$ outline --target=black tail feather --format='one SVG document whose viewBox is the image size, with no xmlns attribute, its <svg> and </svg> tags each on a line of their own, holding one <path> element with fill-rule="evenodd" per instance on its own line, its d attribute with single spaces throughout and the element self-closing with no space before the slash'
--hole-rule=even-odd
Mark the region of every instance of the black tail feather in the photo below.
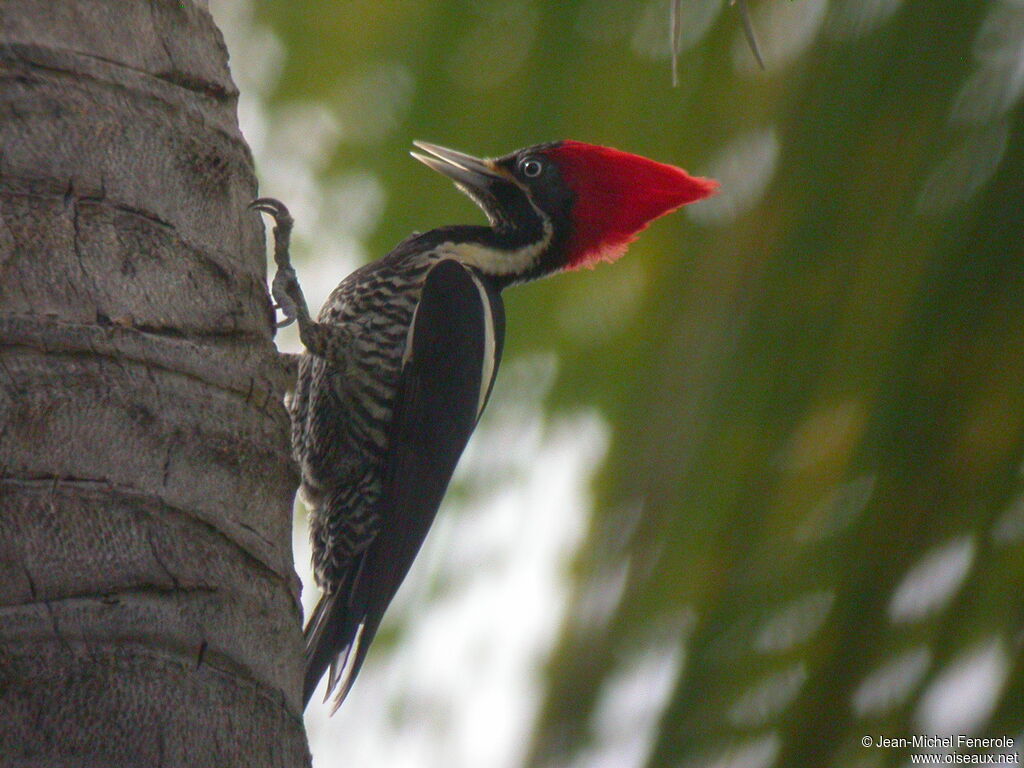
<svg viewBox="0 0 1024 768">
<path fill-rule="evenodd" d="M 325 702 L 337 688 L 332 714 L 343 702 L 358 675 L 381 619 L 384 608 L 372 615 L 368 615 L 368 601 L 363 576 L 364 555 L 335 591 L 322 594 L 304 629 L 305 649 L 305 673 L 303 691 L 303 707 L 308 704 L 320 680 L 330 668 Z"/>
<path fill-rule="evenodd" d="M 304 632 L 305 646 L 305 672 L 303 692 L 303 706 L 307 705 L 321 678 L 327 669 L 341 653 L 347 651 L 352 638 L 346 639 L 342 632 L 345 622 L 347 610 L 343 599 L 339 599 L 343 593 L 337 592 L 325 593 L 321 596 L 308 621 Z"/>
<path fill-rule="evenodd" d="M 338 655 L 331 664 L 325 701 L 330 697 L 332 692 L 336 691 L 330 713 L 334 714 L 345 700 L 353 685 L 366 657 L 375 632 L 369 632 L 365 623 L 360 625 L 354 642 L 348 647 L 344 653 Z M 353 658 L 352 650 L 356 651 Z"/>
</svg>

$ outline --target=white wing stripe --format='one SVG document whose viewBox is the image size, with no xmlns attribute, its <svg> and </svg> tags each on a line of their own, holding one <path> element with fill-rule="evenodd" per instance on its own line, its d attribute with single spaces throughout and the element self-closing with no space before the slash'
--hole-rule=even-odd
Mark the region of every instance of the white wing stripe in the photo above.
<svg viewBox="0 0 1024 768">
<path fill-rule="evenodd" d="M 479 292 L 483 310 L 484 328 L 484 345 L 480 389 L 476 418 L 480 416 L 484 407 L 494 373 L 495 365 L 496 344 L 493 313 L 491 302 L 487 290 L 476 273 L 471 270 L 469 272 Z"/>
<path fill-rule="evenodd" d="M 483 410 L 494 374 L 496 361 L 496 342 L 494 325 L 493 310 L 488 292 L 477 273 L 471 270 L 466 270 L 478 291 L 482 305 L 484 325 L 484 343 L 480 387 L 476 415 L 478 419 Z M 414 310 L 407 333 L 406 344 L 402 359 L 403 369 L 412 356 L 414 334 L 419 303 Z"/>
</svg>

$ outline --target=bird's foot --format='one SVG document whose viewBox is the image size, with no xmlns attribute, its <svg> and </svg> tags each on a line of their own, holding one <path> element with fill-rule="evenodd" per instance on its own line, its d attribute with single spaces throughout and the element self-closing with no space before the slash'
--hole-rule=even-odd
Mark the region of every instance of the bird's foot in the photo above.
<svg viewBox="0 0 1024 768">
<path fill-rule="evenodd" d="M 290 267 L 278 268 L 272 281 L 271 292 L 276 303 L 273 308 L 280 310 L 284 316 L 283 320 L 277 323 L 277 327 L 282 328 L 291 324 L 296 320 L 298 312 L 298 302 L 295 297 L 302 301 L 302 294 L 294 269 Z"/>
<path fill-rule="evenodd" d="M 271 215 L 275 222 L 273 233 L 274 239 L 274 256 L 277 269 L 272 282 L 271 292 L 275 302 L 274 309 L 280 309 L 285 319 L 276 324 L 279 328 L 290 325 L 304 312 L 308 314 L 304 297 L 295 272 L 290 262 L 290 237 L 294 221 L 287 208 L 281 201 L 265 197 L 254 200 L 248 207 L 253 210 Z"/>
<path fill-rule="evenodd" d="M 288 265 L 288 243 L 292 229 L 294 225 L 294 220 L 284 203 L 274 198 L 266 197 L 254 199 L 247 208 L 271 215 L 275 221 L 275 246 L 280 245 L 279 240 L 283 237 L 283 249 L 280 253 L 275 247 L 275 259 L 279 266 Z M 285 260 L 283 265 L 281 261 L 282 256 Z"/>
<path fill-rule="evenodd" d="M 316 356 L 337 360 L 340 350 L 351 344 L 350 335 L 343 327 L 315 322 L 311 317 L 294 269 L 291 264 L 289 252 L 290 236 L 294 221 L 284 204 L 274 198 L 259 198 L 250 203 L 249 208 L 271 215 L 275 219 L 274 235 L 274 256 L 277 269 L 271 285 L 271 293 L 276 304 L 274 309 L 280 309 L 286 318 L 277 325 L 283 327 L 297 321 L 300 339 L 308 352 Z"/>
</svg>

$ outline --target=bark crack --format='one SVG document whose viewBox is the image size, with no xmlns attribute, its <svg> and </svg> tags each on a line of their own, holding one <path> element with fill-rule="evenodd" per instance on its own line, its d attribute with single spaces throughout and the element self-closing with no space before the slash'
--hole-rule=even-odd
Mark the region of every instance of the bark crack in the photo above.
<svg viewBox="0 0 1024 768">
<path fill-rule="evenodd" d="M 105 182 L 101 180 L 99 194 L 75 194 L 72 179 L 65 185 L 58 188 L 50 187 L 46 189 L 39 188 L 40 182 L 47 183 L 48 179 L 9 175 L 0 176 L 0 188 L 10 191 L 12 195 L 33 199 L 45 199 L 61 198 L 66 207 L 70 208 L 74 200 L 103 206 L 117 212 L 137 217 L 173 233 L 177 244 L 187 249 L 200 265 L 211 270 L 224 279 L 241 277 L 238 286 L 258 289 L 265 302 L 269 300 L 263 278 L 254 272 L 239 273 L 232 255 L 221 250 L 193 241 L 180 227 L 156 214 L 125 201 L 113 199 L 107 195 L 103 188 Z"/>
<path fill-rule="evenodd" d="M 79 214 L 78 198 L 73 193 L 74 179 L 68 181 L 68 189 L 65 195 L 65 202 L 70 201 L 70 207 L 73 231 L 72 245 L 75 257 L 84 280 L 93 288 L 88 298 L 89 304 L 99 315 L 95 306 L 98 289 L 95 279 L 86 267 L 86 261 L 83 255 L 81 245 L 81 228 Z M 69 285 L 77 292 L 77 286 L 75 281 L 69 281 Z"/>
<path fill-rule="evenodd" d="M 269 546 L 273 546 L 273 543 L 254 527 L 248 524 L 243 521 L 239 520 L 237 525 L 247 530 L 263 542 Z"/>
<path fill-rule="evenodd" d="M 25 563 L 22 563 L 22 568 L 26 578 L 31 596 L 32 596 L 33 600 L 37 600 L 38 595 L 35 582 L 32 576 L 31 571 Z"/>
<path fill-rule="evenodd" d="M 177 577 L 166 564 L 163 559 L 156 544 L 153 540 L 152 530 L 147 534 L 147 542 L 154 559 L 158 565 L 168 578 L 176 591 L 181 589 L 181 583 Z"/>
<path fill-rule="evenodd" d="M 230 656 L 221 648 L 211 647 L 204 637 L 197 650 L 192 643 L 187 642 L 185 634 L 178 634 L 169 643 L 159 646 L 161 656 L 169 653 L 177 663 L 187 664 L 193 670 L 202 667 L 230 677 L 237 682 L 255 686 L 265 693 L 269 690 L 281 692 L 277 684 L 244 660 Z M 155 585 L 146 585 L 127 590 L 104 593 L 85 593 L 34 603 L 0 606 L 0 617 L 21 613 L 38 607 L 46 611 L 52 635 L 66 652 L 74 654 L 76 648 L 64 634 L 58 622 L 58 610 L 66 609 L 72 611 L 84 604 L 95 603 L 111 606 L 111 598 L 118 598 L 117 605 L 127 605 L 132 600 L 144 600 L 156 595 L 164 597 L 172 591 Z M 124 626 L 124 634 L 105 641 L 97 639 L 87 626 L 78 641 L 94 661 L 102 658 L 104 645 L 116 647 L 122 653 L 127 645 L 135 645 L 149 653 L 153 653 L 155 647 L 138 641 L 133 626 Z M 172 590 L 180 595 L 215 593 L 213 588 L 198 586 Z M 28 629 L 24 634 L 38 636 L 39 632 Z M 186 632 L 183 626 L 179 632 Z"/>
<path fill-rule="evenodd" d="M 171 438 L 166 445 L 166 451 L 162 467 L 162 488 L 167 489 L 170 476 L 170 469 L 173 455 L 179 443 L 177 431 Z"/>
<path fill-rule="evenodd" d="M 106 591 L 86 591 L 66 594 L 55 597 L 6 604 L 0 607 L 0 616 L 17 610 L 39 606 L 44 607 L 48 613 L 55 633 L 64 645 L 71 649 L 70 643 L 61 634 L 54 611 L 54 606 L 60 606 L 77 602 L 95 601 L 105 605 L 120 605 L 124 600 L 134 597 L 157 595 L 162 596 L 177 594 L 216 594 L 217 588 L 202 584 L 168 586 L 163 584 L 147 583 L 139 583 L 129 588 Z"/>
<path fill-rule="evenodd" d="M 73 649 L 70 643 L 64 636 L 59 626 L 56 615 L 50 600 L 43 600 L 43 601 L 35 603 L 42 606 L 48 616 L 54 635 L 62 647 L 69 653 L 74 653 Z M 4 609 L 0 609 L 1 614 Z"/>
<path fill-rule="evenodd" d="M 269 347 L 253 355 L 252 341 L 263 337 L 238 332 L 228 333 L 184 334 L 177 330 L 143 326 L 97 325 L 57 320 L 36 315 L 0 314 L 0 348 L 31 347 L 47 354 L 87 355 L 137 363 L 195 380 L 249 400 L 252 376 L 232 377 L 226 371 L 239 367 L 239 362 L 251 369 L 254 362 L 261 375 L 256 378 L 269 394 L 279 393 L 281 402 L 289 379 Z M 242 362 L 226 358 L 221 365 L 209 365 L 210 357 L 217 356 L 243 356 Z"/>
<path fill-rule="evenodd" d="M 123 82 L 101 77 L 95 71 L 85 71 L 55 59 L 85 60 L 95 62 L 131 73 L 145 80 L 155 80 L 194 93 L 213 98 L 222 102 L 229 102 L 237 97 L 237 90 L 227 88 L 219 83 L 179 71 L 173 64 L 169 70 L 164 72 L 153 72 L 98 54 L 54 46 L 35 45 L 20 43 L 0 43 L 0 59 L 13 59 L 28 65 L 37 70 L 72 76 L 77 80 L 86 80 L 127 90 L 132 90 Z M 161 38 L 161 43 L 166 48 L 166 42 Z"/>
<path fill-rule="evenodd" d="M 116 485 L 105 479 L 74 477 L 67 476 L 58 478 L 52 476 L 18 477 L 0 475 L 0 484 L 32 488 L 46 486 L 58 482 L 63 486 L 81 489 L 85 492 L 98 492 L 115 495 L 125 502 L 146 505 L 159 506 L 162 511 L 185 519 L 206 529 L 226 542 L 234 550 L 275 581 L 279 581 L 290 587 L 293 573 L 290 567 L 276 566 L 234 536 L 194 510 L 186 510 L 169 503 L 159 496 Z M 250 533 L 262 544 L 275 549 L 270 541 L 248 524 L 237 522 L 238 527 Z M 152 515 L 154 510 L 146 508 L 146 513 Z"/>
</svg>

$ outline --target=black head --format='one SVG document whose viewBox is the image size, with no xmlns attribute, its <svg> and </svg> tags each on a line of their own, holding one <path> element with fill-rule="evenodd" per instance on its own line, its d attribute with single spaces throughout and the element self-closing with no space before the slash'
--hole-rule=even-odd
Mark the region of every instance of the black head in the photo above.
<svg viewBox="0 0 1024 768">
<path fill-rule="evenodd" d="M 473 254 L 483 272 L 503 276 L 506 282 L 521 282 L 561 268 L 554 257 L 563 250 L 569 234 L 569 215 L 573 202 L 572 192 L 562 180 L 557 165 L 543 154 L 551 145 L 540 145 L 524 149 L 496 159 L 481 159 L 439 146 L 417 141 L 415 145 L 429 154 L 411 153 L 415 158 L 449 178 L 484 211 L 491 226 L 486 231 L 463 230 L 464 234 L 479 240 L 479 246 L 487 248 L 487 263 L 483 263 L 484 252 Z"/>
<path fill-rule="evenodd" d="M 455 181 L 457 186 L 481 207 L 491 224 L 490 230 L 477 234 L 479 249 L 464 248 L 465 260 L 489 274 L 506 277 L 505 282 L 519 282 L 563 269 L 573 269 L 619 258 L 636 235 L 654 219 L 714 192 L 717 182 L 691 176 L 681 169 L 607 147 L 569 141 L 531 146 L 496 159 L 482 159 L 420 141 L 414 144 L 429 154 L 412 153 L 418 160 Z"/>
</svg>

